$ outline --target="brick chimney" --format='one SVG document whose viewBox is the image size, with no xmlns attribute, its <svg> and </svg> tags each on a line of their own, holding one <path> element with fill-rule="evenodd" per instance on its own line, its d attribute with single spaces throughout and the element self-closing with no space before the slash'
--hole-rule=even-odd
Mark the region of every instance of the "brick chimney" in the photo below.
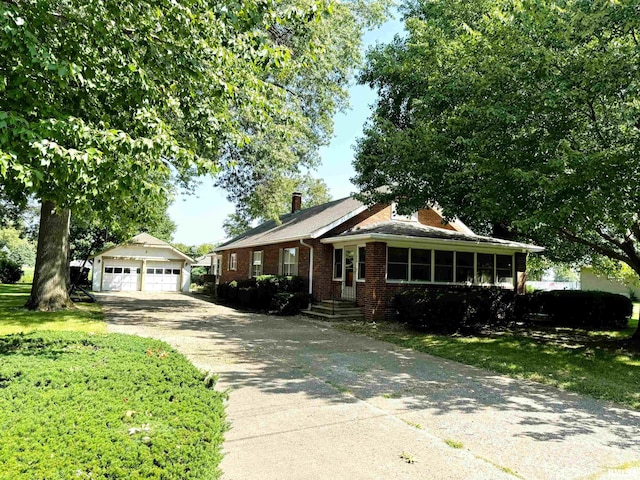
<svg viewBox="0 0 640 480">
<path fill-rule="evenodd" d="M 294 213 L 300 210 L 301 208 L 302 195 L 298 192 L 294 192 L 292 195 L 291 208 L 291 213 Z"/>
</svg>

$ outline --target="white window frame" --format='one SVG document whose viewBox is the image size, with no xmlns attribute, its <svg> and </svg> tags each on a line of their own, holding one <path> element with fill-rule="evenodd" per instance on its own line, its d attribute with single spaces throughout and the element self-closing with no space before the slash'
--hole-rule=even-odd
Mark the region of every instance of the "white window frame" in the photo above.
<svg viewBox="0 0 640 480">
<path fill-rule="evenodd" d="M 344 250 L 343 246 L 338 248 L 334 247 L 333 253 L 332 270 L 332 276 L 334 281 L 342 281 L 344 277 Z M 340 250 L 342 255 L 341 260 L 340 276 L 338 277 L 335 276 L 336 270 L 336 250 Z"/>
<path fill-rule="evenodd" d="M 250 278 L 255 278 L 263 275 L 263 266 L 264 252 L 261 250 L 257 251 L 251 251 Z M 260 259 L 256 262 L 256 254 L 259 254 Z"/>
<path fill-rule="evenodd" d="M 387 255 L 385 265 L 385 273 L 386 283 L 393 284 L 418 284 L 441 285 L 465 285 L 488 286 L 499 286 L 507 289 L 507 282 L 498 283 L 497 270 L 497 255 L 509 256 L 512 258 L 511 265 L 511 276 L 514 280 L 514 283 L 509 283 L 508 288 L 515 288 L 515 252 L 509 253 L 508 252 L 502 253 L 477 251 L 469 249 L 450 249 L 439 246 L 410 246 L 392 243 L 387 245 Z M 396 248 L 404 248 L 409 250 L 408 276 L 408 280 L 392 279 L 388 279 L 388 251 L 389 247 Z M 431 281 L 415 280 L 411 280 L 411 264 L 412 260 L 411 249 L 431 250 Z M 435 250 L 444 251 L 450 251 L 454 253 L 453 274 L 453 282 L 446 282 L 434 281 L 435 275 Z M 472 284 L 457 281 L 457 252 L 473 253 L 474 281 Z M 478 266 L 477 261 L 478 257 L 478 253 L 486 253 L 494 256 L 494 283 L 477 283 L 478 273 Z"/>
<path fill-rule="evenodd" d="M 231 271 L 236 271 L 237 269 L 237 253 L 230 253 L 229 255 L 228 266 L 228 270 Z"/>
<path fill-rule="evenodd" d="M 366 273 L 366 245 L 357 245 L 356 248 L 356 282 L 363 283 L 365 282 L 365 277 L 360 277 L 360 249 L 363 248 L 365 249 L 365 260 L 362 261 L 365 265 L 365 275 Z"/>
<path fill-rule="evenodd" d="M 281 249 L 281 259 L 282 257 L 281 266 L 281 271 L 283 276 L 298 276 L 299 256 L 299 247 L 287 247 Z M 287 262 L 287 257 L 286 253 L 291 250 L 295 251 L 294 252 L 295 258 L 295 263 Z"/>
</svg>

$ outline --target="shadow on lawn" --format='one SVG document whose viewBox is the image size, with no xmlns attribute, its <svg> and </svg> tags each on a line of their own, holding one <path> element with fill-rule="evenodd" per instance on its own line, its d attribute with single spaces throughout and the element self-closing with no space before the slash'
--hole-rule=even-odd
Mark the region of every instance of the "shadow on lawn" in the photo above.
<svg viewBox="0 0 640 480">
<path fill-rule="evenodd" d="M 251 387 L 268 394 L 297 394 L 336 404 L 387 399 L 389 409 L 399 415 L 403 412 L 422 412 L 460 424 L 474 421 L 478 414 L 495 415 L 497 424 L 490 427 L 499 430 L 501 422 L 517 424 L 511 435 L 539 442 L 561 442 L 570 438 L 594 434 L 602 446 L 634 450 L 639 453 L 640 413 L 531 382 L 519 381 L 484 370 L 433 357 L 361 336 L 335 330 L 329 325 L 296 317 L 287 318 L 245 313 L 195 300 L 185 295 L 169 296 L 100 296 L 108 322 L 117 325 L 142 327 L 141 335 L 161 336 L 178 348 L 189 337 L 191 359 L 196 365 L 223 364 L 219 373 L 223 383 L 233 388 Z M 268 406 L 256 405 L 256 415 L 263 415 Z"/>
</svg>

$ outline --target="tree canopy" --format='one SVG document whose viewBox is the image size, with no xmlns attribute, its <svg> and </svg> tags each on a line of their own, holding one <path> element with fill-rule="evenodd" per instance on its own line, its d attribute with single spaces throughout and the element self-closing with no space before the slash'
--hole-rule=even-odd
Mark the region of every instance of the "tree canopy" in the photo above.
<svg viewBox="0 0 640 480">
<path fill-rule="evenodd" d="M 366 67 L 360 79 L 379 91 L 375 111 L 357 148 L 355 181 L 369 201 L 396 198 L 404 209 L 411 210 L 438 202 L 447 216 L 459 216 L 481 231 L 498 225 L 503 232 L 542 243 L 553 258 L 566 259 L 602 255 L 624 262 L 640 274 L 640 189 L 640 115 L 639 36 L 640 19 L 637 2 L 594 0 L 495 1 L 415 0 L 404 9 L 407 34 L 369 52 Z"/>
<path fill-rule="evenodd" d="M 75 0 L 0 2 L 0 177 L 5 195 L 16 202 L 31 195 L 43 202 L 40 232 L 47 224 L 45 243 L 39 248 L 63 252 L 66 248 L 70 210 L 76 214 L 89 209 L 108 216 L 135 203 L 146 206 L 167 197 L 166 185 L 178 184 L 187 187 L 193 176 L 230 170 L 241 164 L 243 172 L 275 170 L 262 165 L 265 149 L 278 148 L 281 152 L 299 150 L 285 169 L 295 169 L 294 162 L 304 162 L 314 148 L 328 138 L 331 114 L 345 102 L 346 83 L 358 61 L 356 37 L 369 21 L 381 18 L 386 0 L 338 2 L 323 0 L 190 0 L 178 2 L 141 0 L 84 2 Z M 44 277 L 59 286 L 62 278 L 60 271 L 39 272 L 39 265 L 63 264 L 62 259 L 38 256 L 31 305 L 37 307 L 40 301 L 32 299 Z M 238 158 L 237 154 L 250 148 L 263 154 Z M 223 183 L 230 188 L 238 184 L 228 179 Z"/>
</svg>

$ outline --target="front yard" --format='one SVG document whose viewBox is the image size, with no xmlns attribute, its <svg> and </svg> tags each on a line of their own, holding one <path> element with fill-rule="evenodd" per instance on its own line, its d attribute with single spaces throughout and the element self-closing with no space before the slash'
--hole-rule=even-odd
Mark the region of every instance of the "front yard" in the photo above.
<svg viewBox="0 0 640 480">
<path fill-rule="evenodd" d="M 227 430 L 223 402 L 226 394 L 214 390 L 215 378 L 207 378 L 183 356 L 161 341 L 120 334 L 107 334 L 99 304 L 81 304 L 74 310 L 53 313 L 25 311 L 22 307 L 28 295 L 29 285 L 0 285 L 0 438 L 0 479 L 31 478 L 158 478 L 218 478 L 223 434 Z"/>
<path fill-rule="evenodd" d="M 632 321 L 625 331 L 588 331 L 563 328 L 526 328 L 494 330 L 481 335 L 471 336 L 454 335 L 448 336 L 413 332 L 401 324 L 389 322 L 369 324 L 360 322 L 335 325 L 340 329 L 363 334 L 422 352 L 487 369 L 516 378 L 534 381 L 605 400 L 613 401 L 634 409 L 640 409 L 640 355 L 616 348 L 613 340 L 626 338 L 634 332 L 638 322 L 638 306 L 636 304 Z"/>
</svg>

